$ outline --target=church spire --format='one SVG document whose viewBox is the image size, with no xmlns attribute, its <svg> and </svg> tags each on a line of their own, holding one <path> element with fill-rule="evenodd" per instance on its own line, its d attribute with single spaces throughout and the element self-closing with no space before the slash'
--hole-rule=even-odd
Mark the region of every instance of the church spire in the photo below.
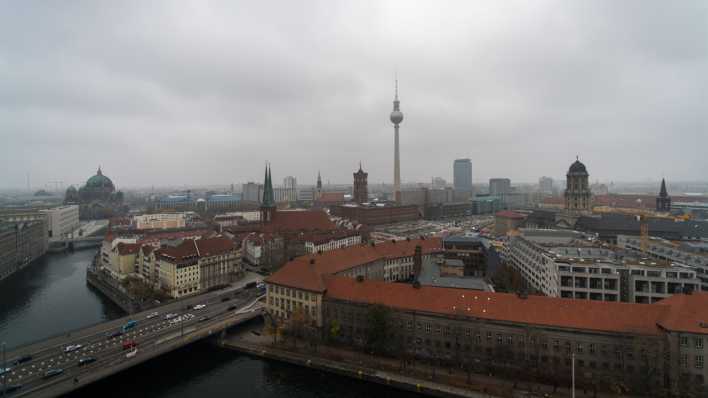
<svg viewBox="0 0 708 398">
<path fill-rule="evenodd" d="M 274 192 L 273 192 L 271 171 L 269 165 L 266 166 L 265 174 L 264 187 L 263 194 L 262 207 L 275 207 Z"/>
<path fill-rule="evenodd" d="M 662 197 L 667 197 L 668 195 L 664 178 L 662 178 L 661 186 L 660 188 L 660 192 L 659 196 Z"/>
</svg>

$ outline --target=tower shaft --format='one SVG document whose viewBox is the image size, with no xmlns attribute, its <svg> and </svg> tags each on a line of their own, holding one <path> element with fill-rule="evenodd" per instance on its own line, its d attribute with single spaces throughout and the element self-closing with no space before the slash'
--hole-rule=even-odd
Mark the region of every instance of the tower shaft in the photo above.
<svg viewBox="0 0 708 398">
<path fill-rule="evenodd" d="M 394 166 L 394 198 L 397 203 L 400 203 L 401 199 L 401 190 L 400 183 L 401 185 L 400 174 L 400 159 L 399 136 L 399 126 L 397 123 L 394 127 L 395 131 Z"/>
</svg>

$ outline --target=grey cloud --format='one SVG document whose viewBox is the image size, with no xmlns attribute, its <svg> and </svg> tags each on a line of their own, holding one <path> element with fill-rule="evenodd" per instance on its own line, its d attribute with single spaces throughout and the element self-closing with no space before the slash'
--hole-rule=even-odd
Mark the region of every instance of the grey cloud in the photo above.
<svg viewBox="0 0 708 398">
<path fill-rule="evenodd" d="M 404 121 L 401 128 L 403 181 L 427 181 L 435 174 L 450 179 L 453 158 L 472 157 L 475 181 L 506 175 L 516 181 L 534 181 L 541 175 L 562 175 L 577 153 L 581 155 L 594 179 L 610 180 L 658 178 L 662 174 L 673 180 L 704 179 L 708 161 L 700 149 L 708 145 L 708 119 L 705 114 L 708 86 L 708 6 L 703 1 L 671 3 L 657 1 L 439 2 L 137 2 L 22 2 L 9 2 L 0 19 L 0 187 L 21 187 L 28 171 L 38 183 L 59 179 L 80 184 L 100 163 L 118 185 L 221 184 L 259 179 L 264 161 L 271 161 L 276 179 L 291 173 L 304 183 L 313 182 L 318 168 L 331 182 L 348 182 L 360 159 L 375 183 L 392 180 L 392 129 L 387 117 L 391 109 L 394 70 L 399 73 Z"/>
</svg>

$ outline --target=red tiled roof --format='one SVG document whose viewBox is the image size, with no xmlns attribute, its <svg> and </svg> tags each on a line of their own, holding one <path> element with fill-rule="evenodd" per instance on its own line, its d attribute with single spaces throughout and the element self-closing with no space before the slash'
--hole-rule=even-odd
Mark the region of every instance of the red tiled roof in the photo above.
<svg viewBox="0 0 708 398">
<path fill-rule="evenodd" d="M 229 239 L 221 237 L 205 239 L 196 240 L 196 244 L 199 251 L 199 256 L 211 256 L 218 255 L 230 252 L 234 247 L 234 243 Z"/>
<path fill-rule="evenodd" d="M 318 202 L 323 203 L 340 203 L 344 202 L 344 192 L 322 192 L 320 196 L 317 200 Z"/>
<path fill-rule="evenodd" d="M 424 254 L 435 252 L 442 250 L 442 241 L 438 238 L 430 238 L 408 241 L 384 242 L 373 246 L 365 244 L 325 252 L 321 254 L 312 254 L 299 257 L 285 264 L 282 268 L 266 279 L 267 282 L 285 286 L 320 292 L 324 291 L 322 276 L 336 273 L 381 259 L 390 259 L 414 255 L 415 245 L 420 245 Z M 313 259 L 315 264 L 310 264 Z"/>
<path fill-rule="evenodd" d="M 315 244 L 327 243 L 333 240 L 337 240 L 359 235 L 359 231 L 340 228 L 341 229 L 334 230 L 327 232 L 318 232 L 320 231 L 306 233 L 299 236 L 298 240 L 305 242 L 311 242 Z"/>
<path fill-rule="evenodd" d="M 155 255 L 161 256 L 178 261 L 188 258 L 205 257 L 226 253 L 233 249 L 233 242 L 226 238 L 212 238 L 208 239 L 203 239 L 195 240 L 187 239 L 176 246 L 170 246 L 159 248 Z"/>
<path fill-rule="evenodd" d="M 523 323 L 545 326 L 647 335 L 657 335 L 661 333 L 656 323 L 669 312 L 669 306 L 658 304 L 642 304 L 581 300 L 540 296 L 533 296 L 523 299 L 513 294 L 470 291 L 460 289 L 423 286 L 417 289 L 410 285 L 370 280 L 359 282 L 353 278 L 325 276 L 326 296 L 329 298 L 371 304 L 380 304 L 397 309 L 436 313 L 457 316 L 469 316 L 482 319 Z M 708 303 L 708 294 L 702 294 L 699 300 L 704 309 Z"/>
<path fill-rule="evenodd" d="M 126 255 L 133 254 L 137 253 L 140 249 L 141 245 L 137 243 L 127 243 L 121 242 L 116 245 L 116 249 L 119 255 Z"/>
<path fill-rule="evenodd" d="M 524 219 L 525 217 L 523 214 L 512 211 L 506 210 L 504 211 L 500 211 L 495 214 L 496 217 L 501 217 L 515 219 Z"/>
<path fill-rule="evenodd" d="M 262 225 L 259 231 L 266 232 L 293 231 L 328 231 L 337 229 L 336 224 L 332 222 L 324 211 L 318 210 L 297 210 L 293 211 L 275 211 L 272 222 Z"/>
<path fill-rule="evenodd" d="M 675 294 L 653 305 L 664 306 L 669 308 L 664 317 L 659 320 L 659 325 L 666 329 L 674 331 L 693 333 L 708 334 L 708 293 L 704 292 L 695 292 L 689 295 L 681 294 Z"/>
</svg>

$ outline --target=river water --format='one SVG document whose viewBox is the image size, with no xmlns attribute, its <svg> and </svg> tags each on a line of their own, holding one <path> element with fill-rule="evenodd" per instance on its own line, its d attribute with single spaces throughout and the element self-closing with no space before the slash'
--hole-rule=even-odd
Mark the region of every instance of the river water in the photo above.
<svg viewBox="0 0 708 398">
<path fill-rule="evenodd" d="M 201 342 L 163 356 L 96 383 L 74 393 L 71 397 L 170 397 L 232 397 L 279 398 L 283 397 L 304 398 L 403 397 L 411 394 L 304 368 L 254 358 L 213 346 L 207 342 Z M 49 255 L 6 279 L 0 282 L 0 341 L 5 342 L 9 348 L 121 316 L 122 311 L 85 283 L 85 271 L 94 254 L 94 250 L 81 250 L 73 253 Z"/>
</svg>

